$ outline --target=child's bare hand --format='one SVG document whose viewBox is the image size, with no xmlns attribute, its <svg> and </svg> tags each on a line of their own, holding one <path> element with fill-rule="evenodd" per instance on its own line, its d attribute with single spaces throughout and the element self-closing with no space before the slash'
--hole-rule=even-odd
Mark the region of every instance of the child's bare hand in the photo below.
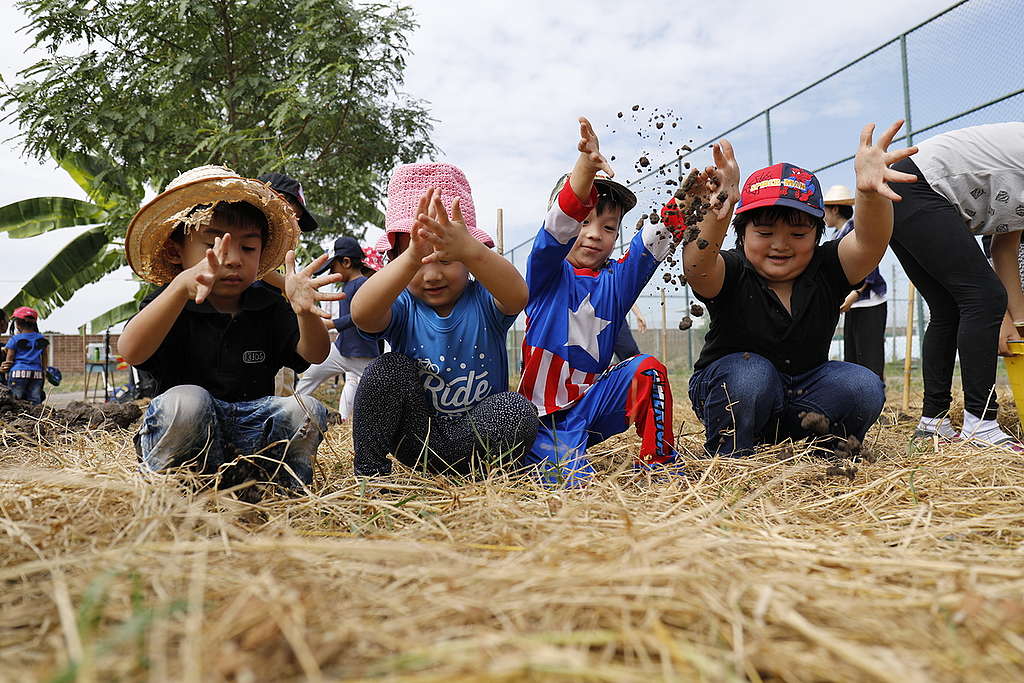
<svg viewBox="0 0 1024 683">
<path fill-rule="evenodd" d="M 13 367 L 14 361 L 3 361 L 0 365 L 0 371 L 5 373 L 9 371 Z"/>
<path fill-rule="evenodd" d="M 916 182 L 917 176 L 892 170 L 889 166 L 916 153 L 919 149 L 914 146 L 892 152 L 888 152 L 888 147 L 905 121 L 899 120 L 891 125 L 874 144 L 872 140 L 875 124 L 868 124 L 862 129 L 859 147 L 855 157 L 855 169 L 858 192 L 869 194 L 879 194 L 893 201 L 900 201 L 901 197 L 890 188 L 888 182 Z"/>
<path fill-rule="evenodd" d="M 420 218 L 422 216 L 434 217 L 436 213 L 432 200 L 436 192 L 435 188 L 430 188 L 419 200 L 415 216 L 417 217 L 410 230 L 410 238 L 409 249 L 416 260 L 421 262 L 433 253 L 434 248 L 432 244 L 422 233 L 422 224 Z"/>
<path fill-rule="evenodd" d="M 212 248 L 207 249 L 205 258 L 178 275 L 186 289 L 189 298 L 200 304 L 204 302 L 217 282 L 229 273 L 229 269 L 224 265 L 231 242 L 231 235 L 227 233 L 222 236 L 215 238 Z"/>
<path fill-rule="evenodd" d="M 598 137 L 594 131 L 590 122 L 584 117 L 580 117 L 578 120 L 580 124 L 580 140 L 578 144 L 578 149 L 581 154 L 581 158 L 585 158 L 594 171 L 603 171 L 609 178 L 614 177 L 614 172 L 606 158 L 601 154 Z"/>
<path fill-rule="evenodd" d="M 423 263 L 443 261 L 465 261 L 480 243 L 469 233 L 465 224 L 458 197 L 452 202 L 452 214 L 450 219 L 438 193 L 434 193 L 431 201 L 429 214 L 420 214 L 417 221 L 419 234 L 433 246 L 433 252 L 422 259 Z"/>
<path fill-rule="evenodd" d="M 712 146 L 714 166 L 708 167 L 705 171 L 706 176 L 705 187 L 711 200 L 711 207 L 715 212 L 716 217 L 721 220 L 728 216 L 740 197 L 739 183 L 740 179 L 740 173 L 732 145 L 728 140 L 724 138 Z"/>
<path fill-rule="evenodd" d="M 725 138 L 713 145 L 713 157 L 715 165 L 706 167 L 704 172 L 694 168 L 681 185 L 675 196 L 676 210 L 682 221 L 677 218 L 673 221 L 678 229 L 694 227 L 701 223 L 709 210 L 719 220 L 727 218 L 740 198 L 739 183 L 740 173 L 732 145 Z"/>
<path fill-rule="evenodd" d="M 325 264 L 329 258 L 329 254 L 324 254 L 300 271 L 296 272 L 296 258 L 294 250 L 289 250 L 286 255 L 285 295 L 291 304 L 292 308 L 296 315 L 313 314 L 323 318 L 331 318 L 330 314 L 319 307 L 319 301 L 335 301 L 347 298 L 343 292 L 318 292 L 319 287 L 341 281 L 343 276 L 339 273 L 327 274 L 314 278 L 313 273 Z"/>
</svg>

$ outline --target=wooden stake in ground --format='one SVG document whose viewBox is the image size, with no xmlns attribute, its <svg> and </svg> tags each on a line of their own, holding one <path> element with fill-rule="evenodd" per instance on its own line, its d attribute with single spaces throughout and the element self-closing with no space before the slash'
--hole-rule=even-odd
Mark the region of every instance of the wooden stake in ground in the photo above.
<svg viewBox="0 0 1024 683">
<path fill-rule="evenodd" d="M 901 408 L 904 413 L 909 412 L 910 382 L 912 362 L 912 343 L 914 319 L 915 288 L 912 282 L 908 282 L 908 293 L 907 316 L 905 328 L 906 337 L 904 367 L 902 402 Z"/>
<path fill-rule="evenodd" d="M 503 209 L 498 207 L 497 211 L 496 234 L 497 243 L 496 244 L 498 253 L 504 257 L 503 221 Z"/>
<path fill-rule="evenodd" d="M 661 317 L 661 336 L 660 334 L 661 344 L 660 355 L 662 363 L 667 363 L 667 315 L 666 294 L 663 288 L 660 293 Z"/>
</svg>

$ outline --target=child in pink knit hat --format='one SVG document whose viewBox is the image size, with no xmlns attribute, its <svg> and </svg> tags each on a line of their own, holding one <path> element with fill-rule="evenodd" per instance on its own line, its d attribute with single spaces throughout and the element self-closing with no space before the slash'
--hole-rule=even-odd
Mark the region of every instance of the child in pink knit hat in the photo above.
<svg viewBox="0 0 1024 683">
<path fill-rule="evenodd" d="M 393 350 L 369 364 L 356 392 L 353 419 L 356 475 L 381 475 L 391 473 L 390 453 L 406 466 L 436 473 L 475 474 L 503 461 L 517 467 L 535 439 L 538 422 L 536 410 L 523 396 L 508 391 L 507 331 L 528 301 L 526 281 L 508 261 L 489 249 L 490 237 L 475 226 L 475 213 L 469 184 L 461 170 L 451 165 L 430 163 L 398 167 L 388 186 L 387 233 L 379 245 L 390 254 L 390 262 L 362 286 L 351 303 L 352 320 L 367 339 L 387 339 Z"/>
</svg>

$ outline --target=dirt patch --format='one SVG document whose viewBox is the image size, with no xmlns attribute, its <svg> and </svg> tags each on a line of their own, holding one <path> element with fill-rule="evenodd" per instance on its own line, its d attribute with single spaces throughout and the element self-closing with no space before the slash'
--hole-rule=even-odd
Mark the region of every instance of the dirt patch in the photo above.
<svg viewBox="0 0 1024 683">
<path fill-rule="evenodd" d="M 134 403 L 116 403 L 94 404 L 74 400 L 61 409 L 47 404 L 34 405 L 14 398 L 8 387 L 0 386 L 0 423 L 16 440 L 36 442 L 41 438 L 62 432 L 90 429 L 115 430 L 131 428 L 142 416 L 142 408 Z"/>
</svg>

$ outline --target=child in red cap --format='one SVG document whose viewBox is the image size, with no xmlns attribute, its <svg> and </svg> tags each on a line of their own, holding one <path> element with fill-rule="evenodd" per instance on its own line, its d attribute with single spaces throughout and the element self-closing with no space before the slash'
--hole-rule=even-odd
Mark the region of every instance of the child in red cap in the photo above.
<svg viewBox="0 0 1024 683">
<path fill-rule="evenodd" d="M 12 335 L 5 346 L 7 359 L 0 365 L 0 371 L 5 372 L 14 398 L 39 405 L 44 399 L 44 366 L 42 358 L 49 341 L 38 330 L 38 312 L 30 307 L 23 306 L 16 309 L 12 315 L 11 329 Z"/>
<path fill-rule="evenodd" d="M 405 465 L 435 473 L 474 474 L 502 462 L 517 466 L 537 435 L 537 413 L 525 398 L 508 391 L 507 331 L 527 302 L 527 285 L 511 263 L 489 249 L 490 237 L 477 227 L 470 186 L 461 170 L 449 164 L 412 164 L 397 168 L 389 184 L 384 247 L 389 253 L 391 262 L 362 285 L 351 304 L 351 319 L 368 340 L 386 339 L 393 349 L 368 365 L 356 392 L 353 419 L 356 475 L 366 476 L 390 474 L 389 452 Z"/>
<path fill-rule="evenodd" d="M 706 450 L 711 454 L 748 456 L 759 443 L 774 443 L 787 437 L 827 436 L 826 447 L 855 455 L 869 427 L 876 421 L 886 398 L 880 377 L 860 365 L 827 360 L 842 301 L 879 264 L 893 231 L 892 202 L 900 199 L 887 183 L 914 181 L 914 176 L 889 169 L 889 165 L 916 152 L 916 147 L 888 153 L 887 148 L 903 122 L 896 122 L 873 144 L 874 124 L 864 127 L 855 159 L 857 185 L 855 230 L 840 240 L 818 244 L 824 229 L 824 206 L 820 185 L 814 174 L 786 162 L 755 171 L 738 191 L 739 171 L 731 146 L 725 139 L 713 147 L 715 165 L 695 178 L 703 187 L 706 199 L 679 205 L 672 201 L 664 212 L 669 225 L 691 224 L 684 252 L 684 272 L 693 291 L 707 306 L 711 323 L 689 384 L 689 393 L 695 412 L 706 428 Z M 733 224 L 737 237 L 737 248 L 721 251 L 731 209 L 738 198 Z"/>
</svg>

